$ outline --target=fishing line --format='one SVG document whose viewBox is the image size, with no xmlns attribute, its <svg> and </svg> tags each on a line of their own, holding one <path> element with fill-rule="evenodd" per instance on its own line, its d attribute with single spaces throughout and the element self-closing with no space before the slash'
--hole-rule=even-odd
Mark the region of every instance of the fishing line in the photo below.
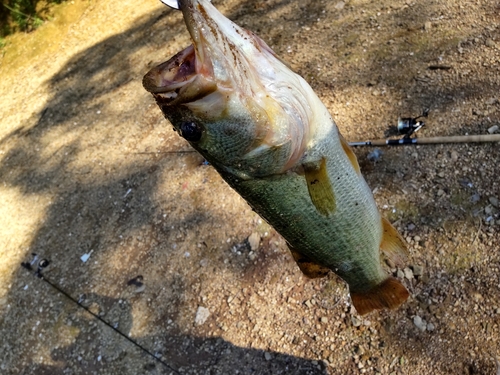
<svg viewBox="0 0 500 375">
<path fill-rule="evenodd" d="M 49 280 L 46 276 L 42 275 L 42 270 L 49 265 L 49 261 L 45 259 L 41 259 L 38 263 L 37 268 L 33 275 L 45 282 L 58 292 L 97 319 L 131 343 L 154 359 L 156 361 L 160 363 L 173 372 L 180 375 L 180 372 L 174 368 L 140 344 L 119 330 L 85 306 L 56 284 Z M 33 260 L 30 262 L 22 262 L 21 266 L 29 271 L 33 271 L 36 263 L 38 259 L 38 255 L 33 253 Z"/>
</svg>

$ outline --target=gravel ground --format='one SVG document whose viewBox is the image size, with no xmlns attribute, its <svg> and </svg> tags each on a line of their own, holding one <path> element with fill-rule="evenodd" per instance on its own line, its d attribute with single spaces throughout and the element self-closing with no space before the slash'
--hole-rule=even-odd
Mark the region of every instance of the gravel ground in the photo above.
<svg viewBox="0 0 500 375">
<path fill-rule="evenodd" d="M 406 269 L 390 271 L 402 278 L 412 295 L 400 309 L 358 316 L 350 304 L 345 285 L 334 274 L 312 282 L 301 275 L 280 236 L 251 210 L 172 130 L 140 82 L 151 66 L 165 60 L 190 43 L 180 14 L 155 2 L 77 0 L 54 7 L 54 19 L 35 32 L 10 38 L 0 60 L 0 161 L 0 373 L 10 374 L 497 374 L 500 331 L 500 144 L 409 146 L 387 149 L 376 163 L 367 159 L 370 147 L 356 150 L 364 174 L 384 215 L 394 223 L 410 244 L 411 259 Z M 421 136 L 484 134 L 500 123 L 500 8 L 497 1 L 422 0 L 414 1 L 213 0 L 228 17 L 257 33 L 312 85 L 331 112 L 348 141 L 382 138 L 399 116 L 416 116 L 427 108 L 431 109 Z M 20 265 L 33 260 L 33 254 L 50 262 L 41 279 Z"/>
</svg>

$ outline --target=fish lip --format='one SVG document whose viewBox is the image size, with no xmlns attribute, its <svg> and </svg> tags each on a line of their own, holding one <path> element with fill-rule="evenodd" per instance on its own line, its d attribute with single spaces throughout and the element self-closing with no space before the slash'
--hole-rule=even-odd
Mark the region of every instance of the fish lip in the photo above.
<svg viewBox="0 0 500 375">
<path fill-rule="evenodd" d="M 193 44 L 177 54 L 167 61 L 151 69 L 143 78 L 143 85 L 146 90 L 154 94 L 158 94 L 174 92 L 193 81 L 196 75 L 196 56 Z"/>
</svg>

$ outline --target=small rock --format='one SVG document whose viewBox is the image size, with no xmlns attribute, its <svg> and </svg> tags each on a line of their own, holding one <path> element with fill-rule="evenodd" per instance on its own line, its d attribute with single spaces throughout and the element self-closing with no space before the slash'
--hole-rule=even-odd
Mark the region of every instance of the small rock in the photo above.
<svg viewBox="0 0 500 375">
<path fill-rule="evenodd" d="M 327 324 L 328 322 L 328 318 L 326 317 L 321 317 L 320 321 L 322 322 L 320 323 Z"/>
<path fill-rule="evenodd" d="M 307 300 L 304 302 L 307 307 L 310 308 L 313 306 L 313 305 L 310 300 Z"/>
<path fill-rule="evenodd" d="M 487 40 L 486 38 L 485 44 L 487 47 L 491 47 L 492 48 L 496 47 L 496 45 L 494 41 L 492 39 L 488 38 Z"/>
<path fill-rule="evenodd" d="M 197 312 L 196 311 L 195 323 L 196 325 L 200 325 L 204 324 L 210 315 L 210 311 L 206 308 L 201 306 L 199 306 Z"/>
<path fill-rule="evenodd" d="M 354 327 L 358 327 L 361 326 L 362 322 L 362 321 L 355 316 L 351 316 L 351 320 Z"/>
<path fill-rule="evenodd" d="M 428 323 L 426 328 L 427 328 L 428 331 L 431 332 L 435 330 L 435 328 L 434 324 L 430 323 Z"/>
<path fill-rule="evenodd" d="M 429 31 L 432 27 L 432 23 L 430 21 L 426 21 L 424 24 L 424 29 L 425 31 Z"/>
<path fill-rule="evenodd" d="M 270 361 L 272 359 L 272 355 L 268 352 L 265 352 L 264 356 L 266 361 Z"/>
<path fill-rule="evenodd" d="M 423 273 L 423 266 L 417 265 L 413 265 L 413 275 L 416 276 L 421 276 Z"/>
<path fill-rule="evenodd" d="M 470 200 L 472 203 L 476 203 L 479 202 L 481 197 L 479 193 L 475 192 L 477 193 L 475 193 L 471 196 Z"/>
<path fill-rule="evenodd" d="M 441 178 L 444 178 L 445 177 L 445 173 L 444 172 L 440 172 L 439 174 L 438 172 L 438 176 Z"/>
<path fill-rule="evenodd" d="M 473 299 L 477 302 L 479 302 L 483 301 L 484 298 L 483 297 L 480 293 L 476 292 L 474 293 L 473 294 Z"/>
<path fill-rule="evenodd" d="M 404 272 L 402 271 L 404 270 L 398 269 L 397 272 L 397 277 L 401 279 L 403 279 L 405 276 Z"/>
<path fill-rule="evenodd" d="M 146 288 L 145 284 L 142 284 L 142 285 L 136 288 L 134 292 L 136 293 L 140 293 L 144 292 L 145 288 Z"/>
<path fill-rule="evenodd" d="M 437 191 L 437 195 L 440 196 L 444 195 L 445 193 L 443 189 L 440 189 Z"/>
<path fill-rule="evenodd" d="M 423 332 L 427 329 L 427 322 L 420 317 L 421 316 L 416 315 L 413 319 L 413 322 L 418 329 Z"/>
<path fill-rule="evenodd" d="M 407 228 L 408 231 L 412 231 L 416 228 L 415 224 L 411 223 L 410 223 Z"/>
<path fill-rule="evenodd" d="M 360 345 L 356 347 L 355 348 L 355 353 L 359 356 L 361 356 L 365 354 L 365 352 L 364 348 Z"/>
<path fill-rule="evenodd" d="M 458 157 L 458 152 L 454 150 L 451 153 L 451 159 L 454 163 L 455 162 L 457 161 L 459 156 Z"/>
<path fill-rule="evenodd" d="M 494 134 L 494 133 L 498 132 L 499 128 L 499 126 L 497 125 L 495 125 L 493 126 L 488 129 L 488 133 L 490 134 Z"/>
<path fill-rule="evenodd" d="M 335 9 L 340 10 L 344 9 L 345 5 L 346 4 L 342 1 L 339 2 L 335 5 Z"/>
<path fill-rule="evenodd" d="M 417 243 L 421 241 L 421 237 L 417 235 L 415 236 L 414 236 L 413 240 Z"/>
<path fill-rule="evenodd" d="M 408 267 L 407 267 L 403 270 L 405 278 L 409 280 L 412 280 L 414 277 L 413 271 Z"/>
<path fill-rule="evenodd" d="M 492 212 L 493 211 L 491 206 L 489 205 L 485 207 L 484 211 L 486 215 L 490 215 Z"/>
<path fill-rule="evenodd" d="M 383 154 L 383 152 L 379 149 L 377 148 L 375 149 L 367 155 L 368 160 L 374 162 L 378 162 L 381 158 Z"/>
<path fill-rule="evenodd" d="M 254 251 L 258 250 L 261 238 L 259 234 L 257 232 L 253 232 L 248 238 L 248 242 L 252 251 Z"/>
<path fill-rule="evenodd" d="M 494 197 L 489 197 L 489 201 L 493 207 L 499 208 L 499 202 L 498 198 Z"/>
</svg>

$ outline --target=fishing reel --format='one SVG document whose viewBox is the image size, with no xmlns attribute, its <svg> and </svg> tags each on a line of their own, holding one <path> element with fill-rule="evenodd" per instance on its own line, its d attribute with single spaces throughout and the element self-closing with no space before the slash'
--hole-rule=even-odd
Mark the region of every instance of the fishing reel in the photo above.
<svg viewBox="0 0 500 375">
<path fill-rule="evenodd" d="M 429 110 L 430 109 L 426 109 L 422 114 L 416 117 L 412 118 L 398 118 L 398 122 L 397 129 L 398 133 L 404 135 L 403 139 L 411 138 L 411 135 L 415 133 L 422 128 L 426 124 L 422 121 L 416 121 L 419 119 L 428 116 Z"/>
</svg>

